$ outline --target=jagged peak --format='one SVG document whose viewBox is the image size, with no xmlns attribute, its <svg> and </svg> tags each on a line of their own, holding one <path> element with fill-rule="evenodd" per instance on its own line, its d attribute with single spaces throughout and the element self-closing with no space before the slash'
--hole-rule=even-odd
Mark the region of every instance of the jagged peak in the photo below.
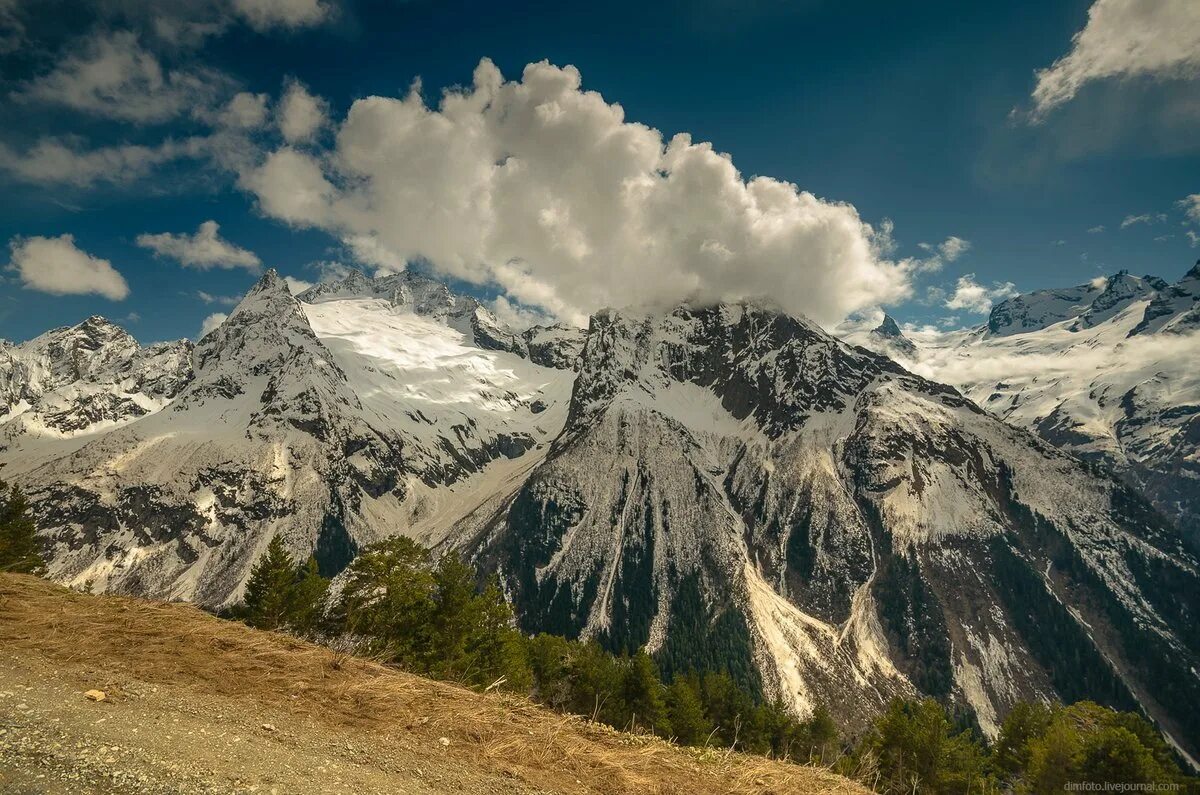
<svg viewBox="0 0 1200 795">
<path fill-rule="evenodd" d="M 1200 280 L 1200 258 L 1196 262 L 1193 266 L 1184 276 L 1182 280 Z"/>
<path fill-rule="evenodd" d="M 885 313 L 881 322 L 873 331 L 873 333 L 890 338 L 898 338 L 903 336 L 901 329 L 894 319 L 890 315 Z"/>
</svg>

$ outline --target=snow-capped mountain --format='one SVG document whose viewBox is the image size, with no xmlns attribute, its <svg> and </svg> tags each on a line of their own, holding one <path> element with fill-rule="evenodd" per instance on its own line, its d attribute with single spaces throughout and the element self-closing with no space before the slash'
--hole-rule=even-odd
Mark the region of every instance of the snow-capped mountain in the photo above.
<svg viewBox="0 0 1200 795">
<path fill-rule="evenodd" d="M 454 314 L 463 302 L 443 291 L 441 308 L 411 302 L 409 293 L 376 297 L 387 285 L 371 284 L 364 294 L 358 276 L 312 293 L 312 304 L 293 299 L 284 281 L 271 271 L 258 283 L 221 325 L 197 343 L 142 349 L 124 332 L 98 318 L 9 349 L 2 378 L 11 405 L 0 428 L 0 474 L 25 485 L 39 507 L 41 524 L 50 538 L 52 576 L 65 582 L 219 605 L 237 597 L 254 559 L 273 534 L 282 534 L 299 554 L 315 552 L 326 571 L 337 571 L 361 545 L 398 531 L 436 541 L 439 528 L 509 468 L 516 471 L 561 429 L 573 375 L 568 336 L 551 345 L 566 369 L 543 367 L 522 356 L 478 342 L 477 329 L 506 332 L 480 305 Z M 114 401 L 134 407 L 86 424 L 60 421 Z"/>
<path fill-rule="evenodd" d="M 554 326 L 514 332 L 478 302 L 411 273 L 370 280 L 357 274 L 292 297 L 282 279 L 269 272 L 221 325 L 197 343 L 145 349 L 98 319 L 53 334 L 82 343 L 36 341 L 0 349 L 6 410 L 0 429 L 0 474 L 23 485 L 35 500 L 57 580 L 222 606 L 238 598 L 250 567 L 273 534 L 336 573 L 364 543 L 402 532 L 440 550 L 455 549 L 500 572 L 525 628 L 598 638 L 612 649 L 650 648 L 666 670 L 721 669 L 806 713 L 817 703 L 834 704 L 847 723 L 858 726 L 895 694 L 929 693 L 961 706 L 992 734 L 1014 700 L 1057 696 L 1146 709 L 1183 748 L 1195 753 L 1200 721 L 1184 707 L 1200 700 L 1200 567 L 1172 525 L 1125 484 L 982 410 L 962 394 L 761 303 L 679 308 L 667 313 L 600 312 L 586 331 Z M 45 421 L 46 407 L 98 392 L 128 397 L 147 411 L 62 428 Z M 164 381 L 146 361 L 188 351 Z M 890 345 L 921 344 L 885 322 L 877 336 Z M 1121 309 L 1087 331 L 1108 328 Z"/>
<path fill-rule="evenodd" d="M 63 436 L 112 427 L 159 410 L 184 388 L 191 378 L 191 343 L 185 341 L 141 347 L 127 332 L 99 317 L 92 317 L 75 326 L 57 329 L 16 347 L 0 339 L 0 439 L 28 433 Z"/>
<path fill-rule="evenodd" d="M 1088 697 L 1132 707 L 1141 704 L 1184 743 L 1200 726 L 1183 704 L 1200 697 L 1200 577 L 1176 530 L 1129 488 L 986 413 L 954 390 L 909 373 L 885 357 L 845 346 L 813 325 L 759 305 L 674 310 L 665 317 L 602 313 L 592 319 L 566 426 L 546 457 L 502 506 L 473 517 L 456 528 L 457 540 L 504 574 L 526 628 L 600 637 L 613 648 L 649 647 L 669 670 L 723 666 L 804 712 L 820 701 L 865 718 L 894 694 L 929 693 L 970 706 L 984 731 L 994 734 L 1009 705 L 1018 699 Z"/>
<path fill-rule="evenodd" d="M 1200 367 L 1200 262 L 1173 285 L 1153 276 L 1136 277 L 1123 272 L 1066 290 L 1044 290 L 1008 299 L 994 307 L 986 325 L 957 332 L 907 331 L 913 349 L 905 352 L 874 333 L 850 333 L 848 340 L 888 355 L 929 378 L 955 385 L 980 405 L 1009 422 L 1026 427 L 1057 446 L 1115 469 L 1150 498 L 1159 509 L 1181 524 L 1191 541 L 1200 548 Z"/>
</svg>

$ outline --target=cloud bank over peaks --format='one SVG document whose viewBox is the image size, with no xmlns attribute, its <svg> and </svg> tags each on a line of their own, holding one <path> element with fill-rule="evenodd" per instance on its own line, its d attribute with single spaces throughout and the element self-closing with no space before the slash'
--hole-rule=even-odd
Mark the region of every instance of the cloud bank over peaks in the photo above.
<svg viewBox="0 0 1200 795">
<path fill-rule="evenodd" d="M 436 108 L 426 106 L 417 84 L 405 98 L 372 96 L 354 102 L 329 149 L 303 150 L 286 143 L 240 175 L 240 184 L 256 196 L 262 212 L 293 225 L 328 230 L 373 264 L 390 268 L 420 258 L 445 275 L 479 284 L 496 284 L 512 299 L 577 324 L 603 306 L 772 296 L 787 309 L 830 325 L 856 309 L 903 299 L 909 292 L 909 266 L 884 260 L 888 241 L 848 204 L 822 200 L 790 183 L 766 177 L 743 178 L 729 157 L 680 133 L 667 142 L 659 131 L 625 119 L 623 108 L 582 87 L 579 71 L 543 62 L 527 65 L 520 80 L 506 80 L 486 58 L 477 66 L 471 88 L 447 91 Z"/>
</svg>

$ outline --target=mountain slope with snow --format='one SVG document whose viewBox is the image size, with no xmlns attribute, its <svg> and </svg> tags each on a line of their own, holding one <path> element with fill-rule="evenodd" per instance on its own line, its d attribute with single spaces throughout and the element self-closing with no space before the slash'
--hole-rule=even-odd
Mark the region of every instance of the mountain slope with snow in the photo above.
<svg viewBox="0 0 1200 795">
<path fill-rule="evenodd" d="M 0 351 L 5 416 L 0 422 L 0 473 L 30 491 L 48 548 L 52 577 L 71 584 L 223 606 L 237 600 L 253 562 L 273 535 L 332 575 L 365 544 L 402 532 L 439 551 L 458 550 L 501 575 L 524 628 L 595 638 L 614 650 L 650 649 L 667 672 L 718 668 L 802 713 L 833 703 L 847 726 L 860 727 L 894 695 L 930 694 L 964 709 L 990 735 L 1018 699 L 1089 698 L 1150 714 L 1186 750 L 1195 753 L 1200 722 L 1182 706 L 1200 701 L 1200 566 L 1175 529 L 1128 485 L 983 410 L 961 393 L 761 303 L 678 308 L 667 313 L 600 312 L 586 331 L 555 326 L 510 330 L 479 302 L 413 273 L 323 284 L 296 298 L 269 272 L 217 328 L 198 342 L 145 348 L 99 318 Z M 1075 318 L 1026 306 L 1023 333 L 963 332 L 1019 351 L 1032 334 L 1063 334 L 1078 340 L 1125 331 L 1126 346 L 1189 342 L 1183 298 L 1133 280 L 1099 293 Z M 91 420 L 85 409 L 95 393 L 128 398 L 147 410 Z M 874 336 L 893 352 L 929 345 L 885 322 Z M 1177 313 L 1138 328 L 1155 302 Z M 84 420 L 53 421 L 63 410 Z"/>
<path fill-rule="evenodd" d="M 859 724 L 895 694 L 927 693 L 968 706 L 990 736 L 1015 700 L 1060 696 L 1145 708 L 1185 745 L 1200 726 L 1180 705 L 1200 696 L 1197 561 L 1184 550 L 1178 532 L 1128 488 L 987 414 L 955 391 L 907 372 L 887 358 L 845 346 L 811 324 L 763 307 L 737 305 L 677 310 L 663 317 L 602 313 L 593 318 L 565 430 L 523 486 L 505 504 L 461 524 L 455 538 L 481 562 L 502 572 L 525 628 L 596 638 L 615 650 L 648 647 L 669 670 L 720 667 L 805 713 L 818 703 L 833 703 Z"/>
<path fill-rule="evenodd" d="M 984 408 L 1007 421 L 1028 428 L 1055 445 L 1120 472 L 1166 514 L 1181 524 L 1193 543 L 1200 547 L 1200 367 L 1200 263 L 1173 285 L 1154 277 L 1134 277 L 1125 273 L 1067 290 L 1044 291 L 1010 299 L 994 307 L 987 325 L 957 332 L 907 331 L 914 349 L 904 352 L 871 334 L 849 334 L 847 340 L 889 355 L 928 378 L 955 385 Z"/>
<path fill-rule="evenodd" d="M 200 341 L 187 361 L 186 385 L 155 411 L 65 433 L 29 422 L 29 408 L 0 425 L 0 473 L 26 486 L 38 506 L 40 523 L 50 540 L 51 575 L 68 583 L 220 605 L 237 598 L 253 561 L 272 535 L 281 534 L 296 554 L 315 554 L 324 570 L 335 573 L 361 546 L 391 533 L 408 532 L 436 543 L 439 529 L 424 516 L 445 511 L 437 492 L 452 489 L 456 499 L 469 502 L 475 489 L 490 488 L 489 464 L 532 455 L 562 427 L 573 371 L 540 366 L 507 351 L 478 347 L 470 322 L 456 327 L 455 318 L 417 313 L 410 304 L 389 299 L 337 297 L 306 305 L 292 297 L 282 279 L 269 272 L 220 326 Z M 105 325 L 106 340 L 85 359 L 122 373 L 147 356 L 125 333 Z M 24 396 L 68 378 L 26 377 L 12 368 L 8 376 Z M 46 346 L 41 338 L 17 350 L 23 361 Z"/>
</svg>

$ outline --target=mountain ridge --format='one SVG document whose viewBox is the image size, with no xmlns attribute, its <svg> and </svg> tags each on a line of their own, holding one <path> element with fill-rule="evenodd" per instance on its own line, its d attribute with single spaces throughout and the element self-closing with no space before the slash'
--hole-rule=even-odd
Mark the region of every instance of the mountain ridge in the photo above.
<svg viewBox="0 0 1200 795">
<path fill-rule="evenodd" d="M 595 638 L 614 651 L 648 647 L 667 672 L 716 667 L 803 715 L 827 700 L 848 704 L 844 721 L 859 728 L 894 695 L 931 694 L 970 713 L 989 736 L 1016 700 L 1087 697 L 1148 712 L 1190 754 L 1197 727 L 1180 705 L 1200 698 L 1195 598 L 1199 566 L 1173 527 L 1126 486 L 1025 431 L 1005 424 L 958 391 L 760 302 L 677 307 L 667 312 L 599 311 L 576 342 L 569 332 L 552 341 L 554 369 L 494 340 L 521 340 L 477 304 L 413 276 L 350 280 L 297 299 L 269 272 L 224 322 L 196 345 L 188 383 L 158 411 L 114 426 L 56 438 L 30 430 L 4 437 L 0 468 L 35 498 L 55 579 L 221 607 L 237 599 L 251 562 L 274 534 L 333 575 L 364 545 L 399 531 L 441 551 L 459 551 L 502 576 L 524 629 Z M 1045 643 L 1038 625 L 1054 626 L 1056 642 Z"/>
</svg>

